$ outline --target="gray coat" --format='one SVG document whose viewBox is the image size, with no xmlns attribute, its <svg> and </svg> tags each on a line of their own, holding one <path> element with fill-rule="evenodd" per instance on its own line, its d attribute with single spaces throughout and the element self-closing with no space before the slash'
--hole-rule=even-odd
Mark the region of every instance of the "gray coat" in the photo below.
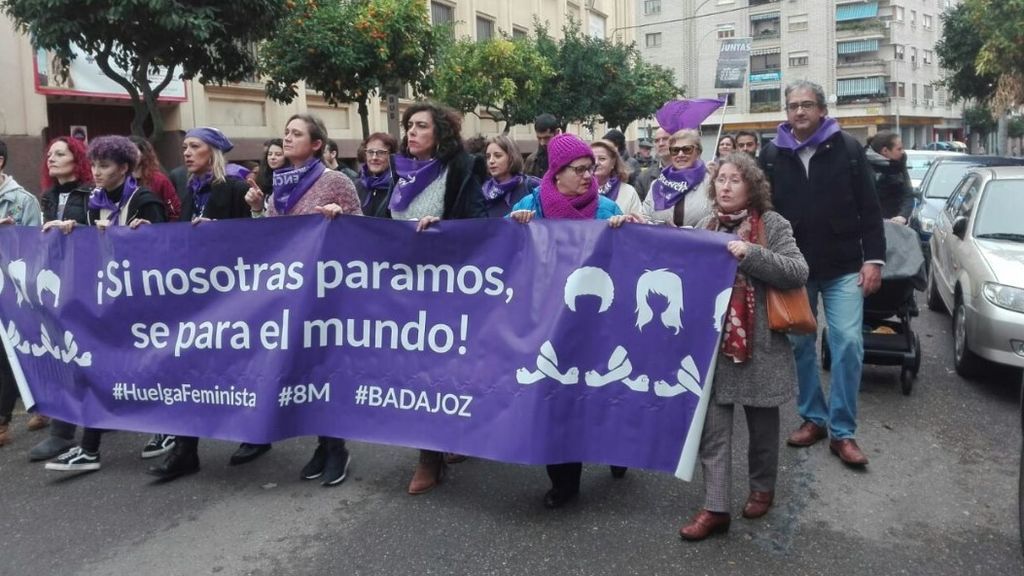
<svg viewBox="0 0 1024 576">
<path fill-rule="evenodd" d="M 712 390 L 714 401 L 719 404 L 736 404 L 760 407 L 778 406 L 793 398 L 797 386 L 795 363 L 792 348 L 784 333 L 769 331 L 766 307 L 765 283 L 780 289 L 792 289 L 805 285 L 808 277 L 808 266 L 794 239 L 790 223 L 778 213 L 770 211 L 761 216 L 765 227 L 766 247 L 752 245 L 738 267 L 753 281 L 755 296 L 755 322 L 752 356 L 746 363 L 736 363 L 730 358 L 719 352 Z M 707 217 L 700 222 L 697 228 L 705 228 L 712 217 Z"/>
</svg>

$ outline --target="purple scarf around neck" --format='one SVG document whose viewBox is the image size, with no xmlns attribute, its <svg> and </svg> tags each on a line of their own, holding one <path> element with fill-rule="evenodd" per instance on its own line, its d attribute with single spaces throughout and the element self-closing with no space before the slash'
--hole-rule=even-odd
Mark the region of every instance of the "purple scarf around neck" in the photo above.
<svg viewBox="0 0 1024 576">
<path fill-rule="evenodd" d="M 109 225 L 118 225 L 120 212 L 128 205 L 132 198 L 139 188 L 136 180 L 132 175 L 128 175 L 122 185 L 122 192 L 119 201 L 116 203 L 109 198 L 106 189 L 99 187 L 95 188 L 90 195 L 88 205 L 90 210 L 109 210 L 111 211 L 107 218 Z"/>
<path fill-rule="evenodd" d="M 213 177 L 212 171 L 208 171 L 201 176 L 189 178 L 188 183 L 189 188 L 192 194 L 193 210 L 193 214 L 198 217 L 202 217 L 212 192 L 212 188 L 208 185 L 212 183 Z M 246 168 L 237 164 L 229 163 L 225 165 L 225 176 L 245 180 L 251 172 Z"/>
<path fill-rule="evenodd" d="M 282 215 L 288 214 L 305 194 L 317 181 L 327 169 L 320 159 L 314 158 L 299 168 L 286 167 L 274 171 L 273 180 L 273 200 L 277 214 Z"/>
<path fill-rule="evenodd" d="M 540 192 L 540 201 L 544 219 L 571 219 L 575 220 L 594 219 L 596 215 L 599 201 L 596 179 L 592 179 L 589 190 L 581 195 L 569 197 L 558 191 L 556 184 L 551 180 L 546 178 L 541 181 Z"/>
<path fill-rule="evenodd" d="M 686 194 L 700 186 L 708 172 L 703 160 L 699 159 L 690 168 L 678 169 L 673 168 L 671 164 L 662 170 L 661 174 L 652 186 L 652 191 L 655 209 L 659 211 L 674 207 Z"/>
<path fill-rule="evenodd" d="M 504 182 L 499 183 L 492 177 L 484 183 L 482 187 L 482 191 L 485 198 L 489 201 L 493 201 L 501 198 L 505 198 L 507 202 L 509 198 L 509 193 L 516 189 L 523 181 L 523 175 L 520 174 L 512 177 Z"/>
<path fill-rule="evenodd" d="M 616 201 L 620 190 L 621 184 L 620 180 L 616 177 L 611 177 L 604 185 L 599 188 L 599 193 L 604 196 L 613 201 Z"/>
<path fill-rule="evenodd" d="M 778 148 L 788 149 L 798 153 L 803 148 L 809 146 L 818 147 L 827 140 L 840 131 L 839 125 L 835 118 L 829 117 L 825 117 L 815 132 L 806 140 L 802 142 L 797 141 L 792 131 L 792 127 L 788 122 L 779 124 L 776 137 L 773 141 Z"/>
<path fill-rule="evenodd" d="M 395 165 L 399 178 L 392 193 L 389 208 L 393 211 L 403 212 L 407 210 L 412 201 L 440 176 L 446 167 L 438 158 L 423 161 L 403 155 L 396 155 L 395 160 Z"/>
<path fill-rule="evenodd" d="M 392 173 L 390 167 L 385 171 L 379 174 L 374 174 L 369 170 L 368 165 L 364 163 L 360 166 L 359 177 L 360 181 L 367 192 L 362 203 L 364 208 L 369 205 L 371 199 L 377 190 L 385 190 L 391 187 L 392 179 Z"/>
</svg>

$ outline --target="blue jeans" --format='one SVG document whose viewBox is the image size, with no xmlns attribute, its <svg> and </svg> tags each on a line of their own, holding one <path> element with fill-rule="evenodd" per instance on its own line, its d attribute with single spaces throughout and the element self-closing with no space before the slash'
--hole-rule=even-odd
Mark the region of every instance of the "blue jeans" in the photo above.
<svg viewBox="0 0 1024 576">
<path fill-rule="evenodd" d="M 823 301 L 828 333 L 828 342 L 831 354 L 831 381 L 829 398 L 827 402 L 821 385 L 815 334 L 789 335 L 795 356 L 799 388 L 799 414 L 805 420 L 823 427 L 827 426 L 833 439 L 853 438 L 856 430 L 857 404 L 863 364 L 863 293 L 858 283 L 859 273 L 855 273 L 824 281 L 809 280 L 806 286 L 812 310 L 817 311 L 819 294 Z"/>
</svg>

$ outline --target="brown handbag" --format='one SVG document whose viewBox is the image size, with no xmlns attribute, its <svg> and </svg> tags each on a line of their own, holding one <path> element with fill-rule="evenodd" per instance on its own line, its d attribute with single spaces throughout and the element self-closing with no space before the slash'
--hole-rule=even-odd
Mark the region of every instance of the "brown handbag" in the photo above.
<svg viewBox="0 0 1024 576">
<path fill-rule="evenodd" d="M 811 309 L 808 295 L 805 287 L 786 290 L 777 289 L 765 283 L 765 289 L 768 320 L 770 329 L 778 332 L 811 334 L 817 332 L 816 314 Z M 763 221 L 761 221 L 759 229 L 760 244 L 767 245 L 767 240 L 765 234 Z"/>
<path fill-rule="evenodd" d="M 816 319 L 810 307 L 808 294 L 805 287 L 787 290 L 780 290 L 766 285 L 766 299 L 768 320 L 770 329 L 774 331 L 798 333 L 817 333 Z"/>
</svg>

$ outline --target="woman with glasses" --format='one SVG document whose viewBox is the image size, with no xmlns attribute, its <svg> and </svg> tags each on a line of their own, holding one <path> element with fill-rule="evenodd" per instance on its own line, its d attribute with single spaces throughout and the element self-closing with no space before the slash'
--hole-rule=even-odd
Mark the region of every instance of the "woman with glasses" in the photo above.
<svg viewBox="0 0 1024 576">
<path fill-rule="evenodd" d="M 509 216 L 512 220 L 525 224 L 536 218 L 578 220 L 607 220 L 612 228 L 616 228 L 627 222 L 642 222 L 641 217 L 632 215 L 624 215 L 616 202 L 598 193 L 595 155 L 591 148 L 576 136 L 569 134 L 561 134 L 554 137 L 548 145 L 548 168 L 543 177 L 539 188 L 516 204 Z M 578 496 L 582 471 L 582 462 L 552 464 L 547 466 L 547 472 L 553 487 L 545 494 L 543 502 L 548 509 L 560 508 Z M 612 466 L 612 475 L 617 478 L 623 478 L 626 468 Z"/>
<path fill-rule="evenodd" d="M 746 418 L 749 439 L 748 458 L 749 496 L 742 512 L 743 518 L 756 519 L 767 513 L 773 503 L 778 467 L 779 433 L 779 407 L 794 397 L 796 374 L 794 357 L 786 335 L 769 329 L 765 298 L 768 286 L 781 290 L 799 288 L 807 282 L 808 266 L 794 239 L 789 222 L 772 210 L 770 187 L 756 161 L 741 151 L 723 156 L 709 197 L 712 201 L 712 213 L 698 223 L 697 227 L 730 233 L 740 237 L 727 243 L 726 248 L 738 261 L 738 267 L 726 313 L 725 327 L 700 444 L 700 455 L 705 486 L 704 506 L 692 520 L 679 531 L 683 540 L 696 541 L 728 530 L 730 523 L 733 416 L 736 407 L 742 407 Z"/>
<path fill-rule="evenodd" d="M 533 191 L 541 183 L 538 178 L 523 174 L 524 164 L 523 157 L 514 141 L 506 135 L 499 135 L 487 139 L 484 158 L 490 178 L 483 184 L 482 191 L 486 202 L 488 215 L 492 217 L 504 217 L 510 213 L 513 206 Z"/>
<path fill-rule="evenodd" d="M 479 175 L 484 169 L 476 163 L 483 161 L 465 152 L 461 137 L 462 117 L 454 110 L 429 102 L 417 102 L 408 107 L 403 114 L 402 122 L 405 132 L 393 163 L 397 178 L 388 203 L 392 219 L 418 219 L 417 230 L 422 231 L 443 219 L 483 218 L 487 216 Z M 422 494 L 431 490 L 442 481 L 447 465 L 443 452 L 420 449 L 419 460 L 407 490 L 410 495 Z"/>
<path fill-rule="evenodd" d="M 643 211 L 642 203 L 634 187 L 626 182 L 629 178 L 629 170 L 613 142 L 606 140 L 599 140 L 590 144 L 596 160 L 594 176 L 598 183 L 599 194 L 616 202 L 623 213 L 642 215 Z"/>
<path fill-rule="evenodd" d="M 693 226 L 710 213 L 710 202 L 706 193 L 710 185 L 710 173 L 701 158 L 702 149 L 698 132 L 691 129 L 684 129 L 676 132 L 670 137 L 669 146 L 670 164 L 664 168 L 659 176 L 651 185 L 650 191 L 644 201 L 644 214 L 649 221 L 676 227 Z"/>
<path fill-rule="evenodd" d="M 391 157 L 397 150 L 397 142 L 390 134 L 377 132 L 370 135 L 360 146 L 357 155 L 361 163 L 359 173 L 355 182 L 364 215 L 385 218 L 390 218 L 388 207 L 388 200 L 393 184 L 393 172 L 391 166 Z"/>
</svg>

